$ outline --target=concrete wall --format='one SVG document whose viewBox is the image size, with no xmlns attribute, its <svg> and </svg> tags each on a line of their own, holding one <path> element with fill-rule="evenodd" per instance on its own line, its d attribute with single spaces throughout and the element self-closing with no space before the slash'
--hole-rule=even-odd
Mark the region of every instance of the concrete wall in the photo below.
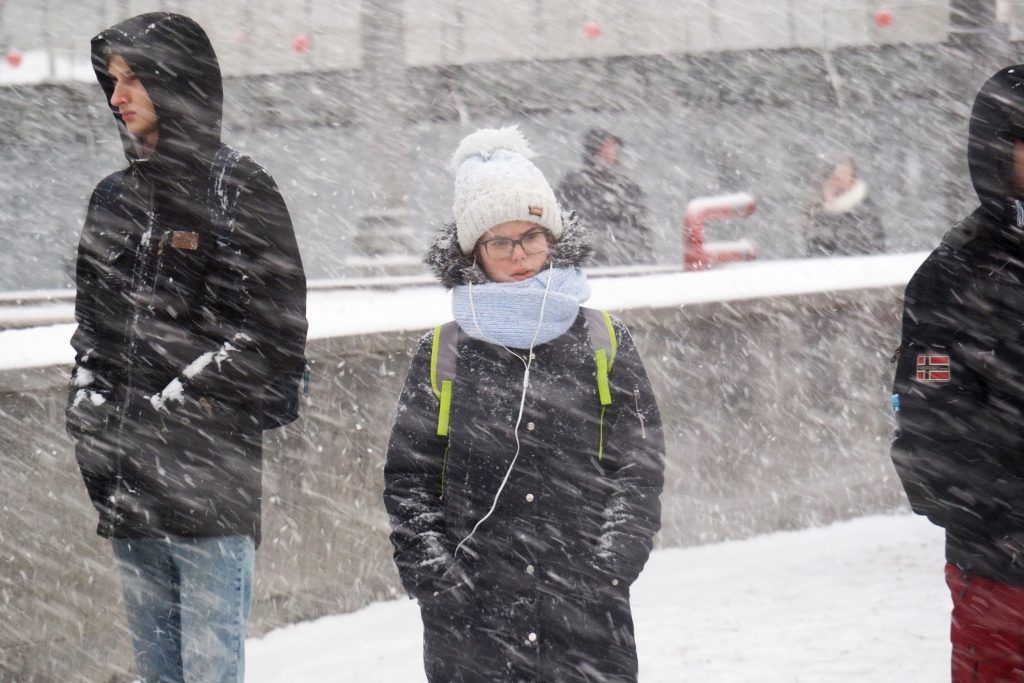
<svg viewBox="0 0 1024 683">
<path fill-rule="evenodd" d="M 899 486 L 888 460 L 890 355 L 897 342 L 900 291 L 889 288 L 620 312 L 632 329 L 655 386 L 666 429 L 668 456 L 661 546 L 697 544 L 778 529 L 797 528 L 892 508 L 902 501 Z M 388 526 L 381 501 L 381 470 L 389 424 L 417 331 L 319 340 L 311 343 L 312 392 L 299 423 L 267 436 L 264 543 L 258 555 L 253 634 L 287 623 L 350 610 L 372 601 L 400 595 L 387 541 Z M 109 547 L 93 533 L 95 519 L 62 427 L 67 368 L 55 368 L 0 372 L 0 681 L 124 681 L 129 674 L 130 657 Z"/>
</svg>

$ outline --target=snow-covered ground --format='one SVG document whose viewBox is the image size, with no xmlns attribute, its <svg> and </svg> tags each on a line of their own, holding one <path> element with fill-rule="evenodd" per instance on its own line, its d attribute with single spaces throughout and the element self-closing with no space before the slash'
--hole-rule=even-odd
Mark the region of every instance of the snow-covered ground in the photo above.
<svg viewBox="0 0 1024 683">
<path fill-rule="evenodd" d="M 822 528 L 766 535 L 742 541 L 655 552 L 632 593 L 640 662 L 640 680 L 646 683 L 686 681 L 784 683 L 909 683 L 948 680 L 948 617 L 951 605 L 943 577 L 943 538 L 941 530 L 908 513 L 867 517 Z M 394 682 L 422 681 L 420 627 L 417 606 L 407 599 L 374 604 L 360 611 L 278 629 L 247 643 L 247 678 L 248 683 Z"/>
</svg>

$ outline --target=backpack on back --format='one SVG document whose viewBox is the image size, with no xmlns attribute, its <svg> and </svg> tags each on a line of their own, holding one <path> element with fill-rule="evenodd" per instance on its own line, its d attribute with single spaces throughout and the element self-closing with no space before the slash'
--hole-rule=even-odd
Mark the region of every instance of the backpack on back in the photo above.
<svg viewBox="0 0 1024 683">
<path fill-rule="evenodd" d="M 430 370 L 431 387 L 439 401 L 437 435 L 447 437 L 450 430 L 451 402 L 457 370 L 459 325 L 454 320 L 436 327 L 433 335 Z M 584 316 L 596 366 L 597 395 L 601 406 L 600 421 L 600 437 L 598 447 L 598 461 L 603 458 L 603 432 L 605 409 L 612 403 L 609 376 L 617 350 L 618 342 L 610 316 L 607 312 L 580 306 L 580 311 Z"/>
<path fill-rule="evenodd" d="M 298 418 L 300 406 L 300 395 L 309 395 L 309 371 L 304 353 L 280 352 L 279 348 L 269 357 L 274 360 L 270 383 L 264 388 L 262 425 L 263 429 L 272 429 L 292 423 Z M 216 249 L 217 255 L 231 246 L 231 220 L 237 193 L 230 193 L 226 181 L 244 155 L 226 146 L 222 146 L 215 155 L 212 165 L 207 201 L 215 231 Z"/>
</svg>

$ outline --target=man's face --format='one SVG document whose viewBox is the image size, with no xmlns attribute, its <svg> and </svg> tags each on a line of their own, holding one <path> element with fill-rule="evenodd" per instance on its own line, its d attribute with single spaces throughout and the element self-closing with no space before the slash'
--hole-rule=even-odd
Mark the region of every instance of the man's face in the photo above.
<svg viewBox="0 0 1024 683">
<path fill-rule="evenodd" d="M 616 165 L 618 160 L 619 146 L 617 140 L 610 136 L 605 138 L 596 150 L 596 157 L 602 162 L 605 167 L 610 168 Z"/>
<path fill-rule="evenodd" d="M 114 90 L 109 102 L 117 109 L 129 132 L 144 144 L 150 150 L 155 149 L 158 133 L 158 118 L 153 104 L 144 86 L 124 59 L 118 55 L 113 55 L 108 62 L 108 70 L 114 84 Z"/>
</svg>

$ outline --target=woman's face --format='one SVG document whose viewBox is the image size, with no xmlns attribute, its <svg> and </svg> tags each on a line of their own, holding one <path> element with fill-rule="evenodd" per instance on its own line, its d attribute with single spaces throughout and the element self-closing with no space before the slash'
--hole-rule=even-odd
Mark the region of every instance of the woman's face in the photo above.
<svg viewBox="0 0 1024 683">
<path fill-rule="evenodd" d="M 855 173 L 852 165 L 848 162 L 839 162 L 833 169 L 826 183 L 829 189 L 836 193 L 841 193 L 851 188 L 855 180 Z"/>
<path fill-rule="evenodd" d="M 546 231 L 539 225 L 526 221 L 510 221 L 495 226 L 482 235 L 476 244 L 475 255 L 486 275 L 491 281 L 501 283 L 521 281 L 537 275 L 547 262 L 549 251 L 549 246 Z"/>
</svg>

